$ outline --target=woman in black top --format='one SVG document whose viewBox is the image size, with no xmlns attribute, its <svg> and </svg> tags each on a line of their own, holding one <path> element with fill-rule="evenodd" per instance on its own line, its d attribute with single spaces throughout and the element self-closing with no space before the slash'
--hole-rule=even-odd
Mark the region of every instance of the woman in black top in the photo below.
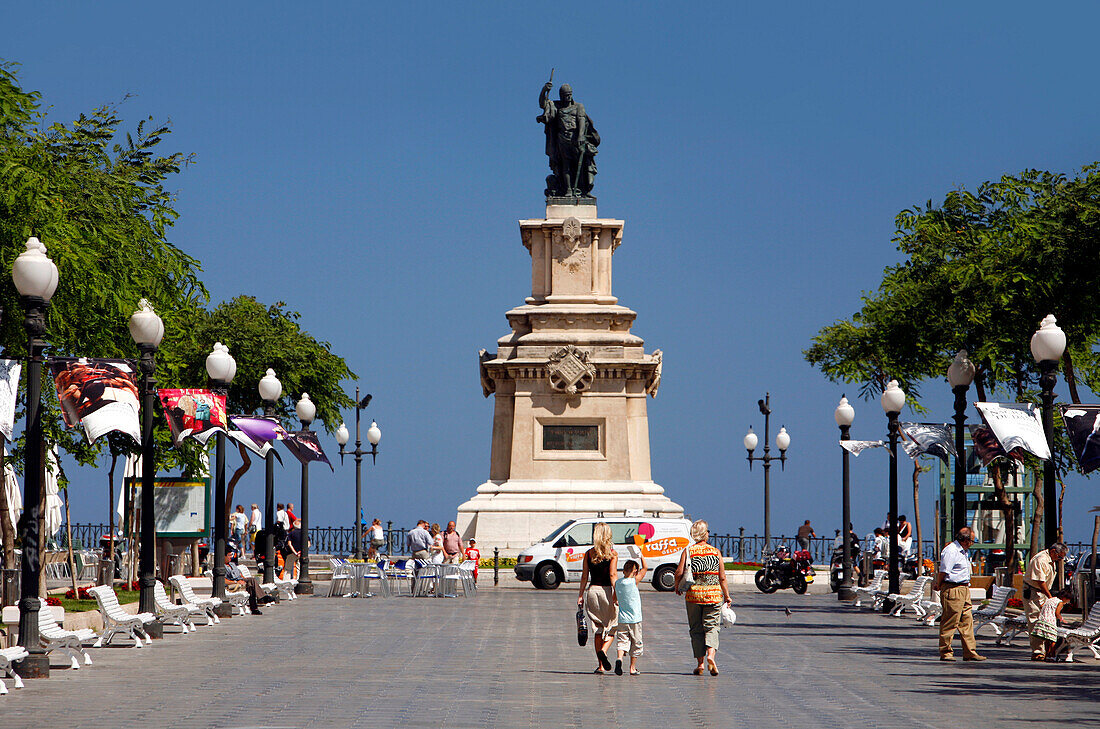
<svg viewBox="0 0 1100 729">
<path fill-rule="evenodd" d="M 583 606 L 594 633 L 594 646 L 598 662 L 595 673 L 602 673 L 612 668 L 606 653 L 612 642 L 617 622 L 617 610 L 615 604 L 613 583 L 617 575 L 617 555 L 612 540 L 611 530 L 606 523 L 600 522 L 593 527 L 593 547 L 585 553 L 577 605 Z"/>
</svg>

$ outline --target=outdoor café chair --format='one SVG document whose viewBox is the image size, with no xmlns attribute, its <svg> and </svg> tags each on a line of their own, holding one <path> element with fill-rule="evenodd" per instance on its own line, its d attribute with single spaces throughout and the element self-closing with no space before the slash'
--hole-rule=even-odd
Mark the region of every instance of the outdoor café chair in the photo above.
<svg viewBox="0 0 1100 729">
<path fill-rule="evenodd" d="M 205 615 L 207 625 L 221 623 L 215 612 L 215 608 L 221 604 L 221 599 L 214 597 L 205 598 L 196 596 L 188 578 L 182 575 L 173 575 L 168 579 L 175 587 L 180 596 L 182 604 L 190 608 L 198 608 L 197 614 Z"/>
<path fill-rule="evenodd" d="M 882 583 L 887 573 L 887 570 L 875 570 L 871 579 L 868 585 L 864 587 L 855 587 L 854 591 L 856 595 L 856 599 L 853 603 L 855 607 L 861 607 L 862 601 L 867 599 L 876 600 L 875 596 L 881 589 Z"/>
<path fill-rule="evenodd" d="M 415 560 L 416 572 L 414 589 L 413 593 L 415 597 L 419 597 L 433 595 L 437 590 L 441 572 L 440 565 L 423 560 Z"/>
<path fill-rule="evenodd" d="M 180 626 L 183 633 L 193 632 L 196 628 L 190 617 L 192 613 L 200 615 L 203 611 L 199 608 L 186 605 L 176 605 L 171 602 L 161 581 L 157 580 L 154 583 L 154 599 L 156 610 L 160 616 L 159 620 L 164 625 L 176 624 Z"/>
<path fill-rule="evenodd" d="M 386 560 L 385 573 L 391 594 L 400 594 L 403 585 L 410 596 L 413 592 L 414 574 L 414 562 L 411 558 L 406 560 L 390 561 Z"/>
<path fill-rule="evenodd" d="M 330 558 L 329 560 L 332 571 L 332 576 L 327 597 L 339 596 L 343 596 L 347 593 L 351 578 L 347 563 L 344 559 Z"/>
<path fill-rule="evenodd" d="M 0 671 L 13 679 L 15 688 L 23 688 L 24 684 L 22 678 L 13 671 L 12 663 L 20 661 L 28 657 L 29 653 L 26 649 L 20 646 L 14 646 L 7 648 L 0 648 Z M 3 681 L 0 679 L 0 695 L 8 694 L 8 690 Z"/>
<path fill-rule="evenodd" d="M 135 641 L 134 647 L 139 648 L 152 643 L 152 639 L 145 630 L 145 625 L 156 621 L 156 616 L 151 613 L 144 612 L 131 615 L 123 610 L 112 587 L 107 585 L 91 587 L 89 591 L 96 598 L 105 628 L 93 647 L 101 647 L 110 643 L 116 635 L 124 633 Z"/>
<path fill-rule="evenodd" d="M 988 605 L 973 610 L 974 627 L 972 631 L 976 634 L 984 625 L 992 625 L 998 637 L 1003 631 L 996 619 L 1004 614 L 1008 601 L 1016 592 L 1015 588 L 999 586 L 993 586 L 993 594 Z"/>
</svg>

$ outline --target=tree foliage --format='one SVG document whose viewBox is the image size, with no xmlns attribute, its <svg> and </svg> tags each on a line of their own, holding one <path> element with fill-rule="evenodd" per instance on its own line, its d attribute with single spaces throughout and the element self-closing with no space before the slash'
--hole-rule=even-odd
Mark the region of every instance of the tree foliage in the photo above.
<svg viewBox="0 0 1100 729">
<path fill-rule="evenodd" d="M 13 64 L 0 64 L 0 272 L 8 272 L 30 236 L 41 238 L 59 271 L 59 284 L 47 314 L 48 355 L 134 359 L 139 354 L 126 326 L 140 299 L 147 298 L 164 321 L 166 334 L 158 353 L 157 379 L 160 387 L 205 387 L 205 358 L 216 339 L 228 344 L 238 363 L 238 375 L 229 393 L 231 411 L 253 412 L 260 404 L 256 386 L 267 367 L 274 367 L 284 383 L 284 397 L 277 408 L 283 416 L 293 411 L 292 397 L 306 390 L 318 406 L 318 416 L 330 430 L 339 422 L 338 408 L 352 404 L 340 388 L 340 380 L 353 376 L 344 361 L 300 328 L 297 314 L 281 303 L 268 307 L 243 296 L 209 310 L 199 261 L 172 243 L 167 236 L 178 214 L 166 182 L 194 160 L 188 154 L 159 152 L 171 128 L 148 118 L 126 132 L 116 104 L 101 107 L 69 124 L 47 124 L 36 93 L 20 89 Z M 0 274 L 0 339 L 7 357 L 24 359 L 28 355 L 21 302 L 9 274 Z M 43 424 L 48 438 L 86 465 L 98 458 L 105 440 L 90 448 L 79 431 L 64 431 L 51 381 L 42 383 L 47 406 Z M 201 461 L 198 445 L 169 448 L 169 435 L 159 413 L 155 419 L 158 469 L 194 471 Z M 133 449 L 115 438 L 111 448 Z M 15 463 L 20 463 L 20 444 L 16 444 Z"/>
<path fill-rule="evenodd" d="M 1073 177 L 1034 169 L 980 185 L 975 193 L 962 189 L 949 192 L 940 206 L 929 203 L 899 213 L 894 241 L 905 260 L 886 269 L 878 291 L 862 296 L 862 308 L 851 317 L 822 328 L 803 355 L 833 381 L 859 383 L 864 397 L 880 392 L 891 378 L 899 380 L 910 396 L 910 403 L 920 411 L 920 388 L 927 380 L 942 380 L 957 349 L 966 348 L 978 369 L 976 383 L 981 400 L 998 391 L 1018 401 L 1034 400 L 1038 389 L 1038 371 L 1029 349 L 1030 337 L 1046 314 L 1053 313 L 1067 336 L 1067 353 L 1063 364 L 1072 400 L 1078 401 L 1078 380 L 1095 391 L 1100 387 L 1100 359 L 1093 348 L 1100 343 L 1100 210 L 1100 170 L 1090 164 Z M 1064 448 L 1058 448 L 1061 470 L 1066 467 Z"/>
</svg>

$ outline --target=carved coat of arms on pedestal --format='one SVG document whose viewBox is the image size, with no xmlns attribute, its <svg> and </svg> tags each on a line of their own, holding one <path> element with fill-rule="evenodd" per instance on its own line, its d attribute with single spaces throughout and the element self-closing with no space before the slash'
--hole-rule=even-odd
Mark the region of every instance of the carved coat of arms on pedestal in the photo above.
<svg viewBox="0 0 1100 729">
<path fill-rule="evenodd" d="M 551 385 L 554 389 L 572 395 L 589 390 L 596 375 L 596 368 L 589 360 L 589 353 L 572 345 L 566 345 L 550 355 L 546 368 L 548 378 Z"/>
</svg>

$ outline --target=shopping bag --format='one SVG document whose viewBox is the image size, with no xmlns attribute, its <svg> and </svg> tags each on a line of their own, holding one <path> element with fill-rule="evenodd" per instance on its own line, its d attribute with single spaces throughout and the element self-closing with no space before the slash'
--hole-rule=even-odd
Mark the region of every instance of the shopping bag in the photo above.
<svg viewBox="0 0 1100 729">
<path fill-rule="evenodd" d="M 685 592 L 695 584 L 690 555 L 685 560 L 685 568 L 677 587 L 678 592 Z"/>
<path fill-rule="evenodd" d="M 731 626 L 736 623 L 736 613 L 729 604 L 724 604 L 720 610 L 721 620 Z"/>
<path fill-rule="evenodd" d="M 577 638 L 579 646 L 583 647 L 586 645 L 588 638 L 588 627 L 585 612 L 583 608 L 578 609 L 576 614 L 577 630 Z"/>
</svg>

